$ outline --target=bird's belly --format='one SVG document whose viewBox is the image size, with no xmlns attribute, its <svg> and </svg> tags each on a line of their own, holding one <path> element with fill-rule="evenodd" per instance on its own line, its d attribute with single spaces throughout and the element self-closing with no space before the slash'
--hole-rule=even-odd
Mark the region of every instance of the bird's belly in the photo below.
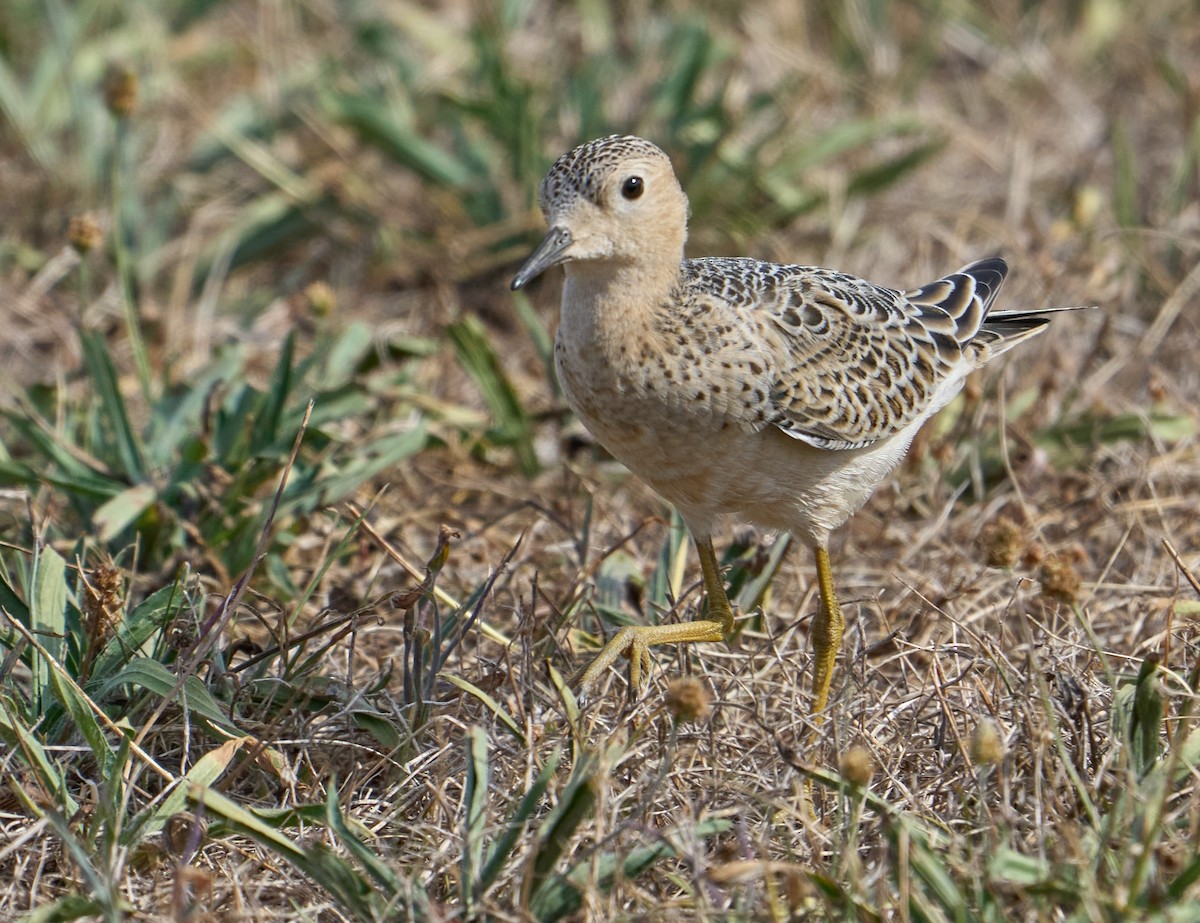
<svg viewBox="0 0 1200 923">
<path fill-rule="evenodd" d="M 830 535 L 866 502 L 870 495 L 904 455 L 912 436 L 907 433 L 859 450 L 829 450 L 812 447 L 772 427 L 755 434 L 755 439 L 731 450 L 731 455 L 742 454 L 719 493 L 721 510 L 768 528 L 787 530 L 811 544 L 825 545 Z"/>
<path fill-rule="evenodd" d="M 859 450 L 824 450 L 788 436 L 774 426 L 752 427 L 714 409 L 696 410 L 655 390 L 646 390 L 634 376 L 618 376 L 609 366 L 584 367 L 559 354 L 558 372 L 567 399 L 588 430 L 611 454 L 679 510 L 694 532 L 708 534 L 719 516 L 728 515 L 771 529 L 788 530 L 807 543 L 820 545 L 859 508 L 902 457 L 921 422 L 916 421 L 895 436 Z"/>
</svg>

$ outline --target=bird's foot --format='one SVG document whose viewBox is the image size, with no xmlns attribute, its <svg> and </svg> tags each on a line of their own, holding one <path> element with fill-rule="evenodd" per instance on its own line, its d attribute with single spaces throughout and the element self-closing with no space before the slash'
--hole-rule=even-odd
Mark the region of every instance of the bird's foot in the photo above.
<svg viewBox="0 0 1200 923">
<path fill-rule="evenodd" d="M 628 626 L 620 629 L 605 645 L 592 662 L 575 677 L 573 683 L 584 693 L 599 680 L 620 656 L 629 658 L 629 684 L 633 693 L 640 690 L 651 669 L 650 646 L 724 640 L 726 636 L 722 622 L 707 620 L 689 622 L 658 626 Z"/>
</svg>

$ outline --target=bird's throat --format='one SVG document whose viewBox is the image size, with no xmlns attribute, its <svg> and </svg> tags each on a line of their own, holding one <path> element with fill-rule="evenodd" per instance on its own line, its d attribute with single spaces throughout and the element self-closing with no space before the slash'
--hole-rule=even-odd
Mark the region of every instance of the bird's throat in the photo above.
<svg viewBox="0 0 1200 923">
<path fill-rule="evenodd" d="M 559 334 L 585 348 L 594 348 L 606 354 L 631 344 L 653 339 L 660 334 L 659 314 L 671 305 L 680 285 L 681 275 L 678 266 L 665 271 L 647 272 L 647 266 L 635 265 L 577 263 L 568 266 L 564 286 Z"/>
</svg>

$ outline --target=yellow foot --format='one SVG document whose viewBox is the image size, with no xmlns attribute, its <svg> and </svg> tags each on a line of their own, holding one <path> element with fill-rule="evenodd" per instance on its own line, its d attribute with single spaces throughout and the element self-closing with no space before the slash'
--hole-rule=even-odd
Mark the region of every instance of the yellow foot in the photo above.
<svg viewBox="0 0 1200 923">
<path fill-rule="evenodd" d="M 690 622 L 658 626 L 630 626 L 620 629 L 608 642 L 592 662 L 576 676 L 574 683 L 580 690 L 585 692 L 601 678 L 620 656 L 629 658 L 629 683 L 633 692 L 639 690 L 651 667 L 649 648 L 654 645 L 720 641 L 726 638 L 723 621 L 698 620 Z"/>
<path fill-rule="evenodd" d="M 649 648 L 655 645 L 722 641 L 729 638 L 735 628 L 735 617 L 723 584 L 711 538 L 696 538 L 708 605 L 707 618 L 689 622 L 655 626 L 631 626 L 620 629 L 595 658 L 575 679 L 576 686 L 585 693 L 621 655 L 629 658 L 629 685 L 634 692 L 639 691 L 644 677 L 649 674 L 651 664 Z"/>
</svg>

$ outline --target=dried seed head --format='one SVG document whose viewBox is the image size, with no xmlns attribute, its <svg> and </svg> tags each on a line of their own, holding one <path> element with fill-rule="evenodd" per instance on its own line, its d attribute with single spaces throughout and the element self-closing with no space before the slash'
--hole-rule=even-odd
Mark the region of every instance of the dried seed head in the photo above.
<svg viewBox="0 0 1200 923">
<path fill-rule="evenodd" d="M 121 572 L 111 564 L 105 563 L 97 566 L 88 573 L 84 583 L 83 611 L 89 648 L 95 652 L 106 644 L 121 617 Z"/>
<path fill-rule="evenodd" d="M 971 759 L 976 766 L 986 766 L 998 763 L 1003 759 L 1005 752 L 1005 745 L 999 729 L 995 722 L 990 719 L 984 718 L 978 722 L 972 733 L 970 741 L 970 753 Z"/>
<path fill-rule="evenodd" d="M 103 242 L 103 232 L 96 218 L 90 212 L 71 217 L 68 227 L 68 239 L 71 246 L 76 252 L 82 255 L 98 247 Z"/>
<path fill-rule="evenodd" d="M 677 723 L 686 723 L 700 721 L 707 717 L 711 709 L 711 698 L 704 684 L 694 677 L 681 677 L 671 681 L 666 692 L 665 701 L 666 708 Z"/>
<path fill-rule="evenodd" d="M 1047 556 L 1043 561 L 1039 575 L 1043 595 L 1053 599 L 1069 603 L 1076 600 L 1082 584 L 1082 579 L 1077 569 L 1075 556 L 1069 553 L 1058 553 Z"/>
<path fill-rule="evenodd" d="M 138 76 L 128 65 L 113 62 L 108 68 L 103 81 L 103 90 L 106 107 L 115 118 L 127 118 L 136 110 L 138 98 Z"/>
<path fill-rule="evenodd" d="M 315 281 L 305 288 L 304 293 L 308 309 L 312 314 L 322 317 L 328 317 L 335 311 L 337 304 L 336 294 L 330 285 L 323 281 Z"/>
<path fill-rule="evenodd" d="M 1020 559 L 1022 566 L 1031 569 L 1041 564 L 1045 557 L 1046 552 L 1044 547 L 1040 542 L 1034 541 L 1024 551 Z"/>
<path fill-rule="evenodd" d="M 982 531 L 979 540 L 988 566 L 1010 568 L 1017 563 L 1025 546 L 1025 530 L 1012 519 L 1006 516 L 1000 516 L 986 525 Z"/>
<path fill-rule="evenodd" d="M 167 636 L 168 643 L 172 649 L 179 651 L 187 649 L 195 643 L 199 636 L 198 627 L 194 616 L 190 613 L 185 611 L 180 613 L 171 623 L 168 629 Z"/>
<path fill-rule="evenodd" d="M 1146 387 L 1152 400 L 1156 403 L 1161 403 L 1167 400 L 1169 396 L 1165 377 L 1162 369 L 1156 366 L 1150 368 Z"/>
<path fill-rule="evenodd" d="M 839 771 L 843 778 L 853 786 L 861 788 L 869 784 L 874 772 L 874 762 L 871 754 L 865 747 L 855 744 L 842 753 L 839 764 Z"/>
</svg>

